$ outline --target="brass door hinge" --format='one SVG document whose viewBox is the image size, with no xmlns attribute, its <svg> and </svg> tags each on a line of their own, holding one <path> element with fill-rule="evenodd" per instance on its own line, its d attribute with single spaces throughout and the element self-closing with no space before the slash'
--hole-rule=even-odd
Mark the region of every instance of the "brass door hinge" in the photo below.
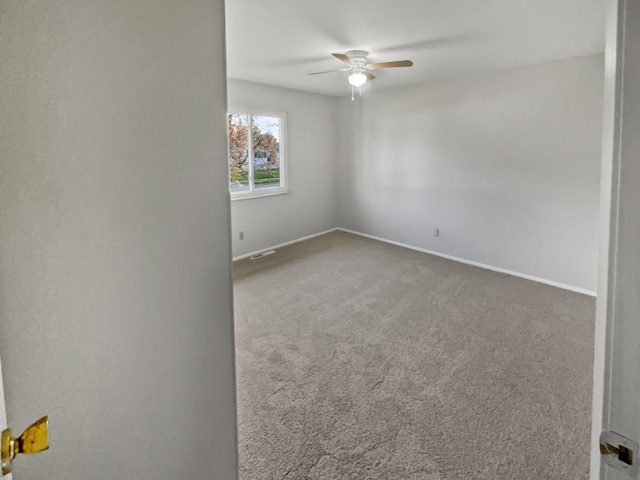
<svg viewBox="0 0 640 480">
<path fill-rule="evenodd" d="M 17 454 L 31 454 L 38 453 L 49 448 L 48 439 L 48 416 L 45 416 L 34 423 L 25 430 L 17 439 L 13 437 L 10 429 L 6 429 L 2 432 L 1 443 L 1 454 L 2 476 L 11 473 L 13 460 Z"/>
<path fill-rule="evenodd" d="M 624 472 L 633 478 L 637 478 L 638 468 L 638 444 L 635 442 L 619 434 L 609 431 L 602 431 L 599 441 L 600 445 L 600 450 L 604 462 L 611 467 Z"/>
</svg>

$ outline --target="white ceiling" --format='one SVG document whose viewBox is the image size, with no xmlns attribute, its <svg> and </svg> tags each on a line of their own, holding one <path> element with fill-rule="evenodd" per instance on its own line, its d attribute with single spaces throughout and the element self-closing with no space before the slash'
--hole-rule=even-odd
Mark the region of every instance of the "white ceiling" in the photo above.
<svg viewBox="0 0 640 480">
<path fill-rule="evenodd" d="M 227 66 L 229 77 L 312 92 L 335 95 L 350 95 L 346 72 L 312 76 L 307 73 L 342 68 L 344 64 L 331 56 L 332 52 L 360 49 L 370 52 L 369 61 L 374 62 L 412 59 L 414 67 L 380 70 L 374 72 L 378 78 L 368 87 L 373 89 L 395 87 L 475 71 L 515 67 L 604 51 L 605 9 L 604 0 L 266 0 L 226 0 Z"/>
</svg>

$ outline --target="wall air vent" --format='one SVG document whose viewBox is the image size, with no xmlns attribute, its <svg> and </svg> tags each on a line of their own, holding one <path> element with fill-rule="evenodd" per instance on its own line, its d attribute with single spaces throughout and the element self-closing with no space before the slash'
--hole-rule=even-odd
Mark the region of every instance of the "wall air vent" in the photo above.
<svg viewBox="0 0 640 480">
<path fill-rule="evenodd" d="M 258 259 L 268 255 L 274 254 L 277 252 L 274 250 L 270 250 L 268 251 L 262 252 L 252 256 L 249 258 L 252 260 Z"/>
</svg>

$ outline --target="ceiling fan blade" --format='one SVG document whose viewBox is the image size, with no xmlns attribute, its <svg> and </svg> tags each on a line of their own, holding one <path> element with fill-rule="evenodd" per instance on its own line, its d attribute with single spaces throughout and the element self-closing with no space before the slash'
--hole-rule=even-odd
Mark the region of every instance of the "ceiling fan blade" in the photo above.
<svg viewBox="0 0 640 480">
<path fill-rule="evenodd" d="M 328 71 L 324 71 L 318 72 L 310 73 L 307 75 L 316 75 L 330 73 L 345 71 L 350 70 L 349 68 L 344 68 L 346 69 L 341 69 Z"/>
<path fill-rule="evenodd" d="M 353 63 L 351 59 L 345 54 L 337 53 L 332 53 L 333 56 L 338 59 L 349 65 L 353 65 Z"/>
<path fill-rule="evenodd" d="M 371 73 L 370 72 L 365 70 L 363 73 L 369 80 L 373 80 L 377 77 Z"/>
<path fill-rule="evenodd" d="M 373 69 L 393 68 L 400 67 L 411 67 L 414 63 L 410 60 L 402 60 L 404 61 L 399 61 L 387 62 L 377 63 L 369 65 L 366 67 Z"/>
</svg>

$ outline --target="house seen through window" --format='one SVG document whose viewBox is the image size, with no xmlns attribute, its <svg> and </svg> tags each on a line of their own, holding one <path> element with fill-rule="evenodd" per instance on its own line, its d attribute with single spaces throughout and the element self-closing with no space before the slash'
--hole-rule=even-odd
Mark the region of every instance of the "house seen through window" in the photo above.
<svg viewBox="0 0 640 480">
<path fill-rule="evenodd" d="M 284 146 L 285 115 L 257 115 L 249 113 L 228 113 L 230 191 L 233 198 L 240 198 L 286 192 L 286 168 Z"/>
</svg>

